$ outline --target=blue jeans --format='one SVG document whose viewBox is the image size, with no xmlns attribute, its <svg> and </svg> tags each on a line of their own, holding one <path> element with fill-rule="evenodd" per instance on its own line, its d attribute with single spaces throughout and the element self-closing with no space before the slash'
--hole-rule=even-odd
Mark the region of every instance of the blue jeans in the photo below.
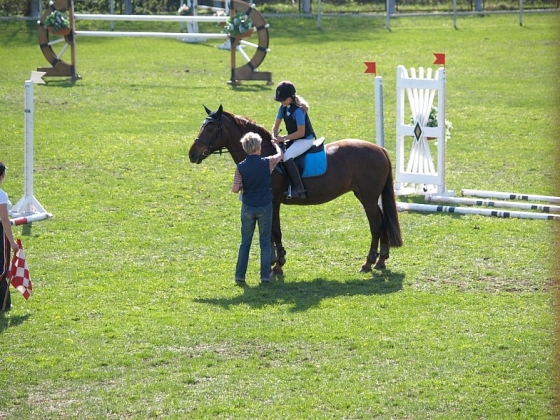
<svg viewBox="0 0 560 420">
<path fill-rule="evenodd" d="M 259 207 L 249 206 L 242 202 L 241 215 L 241 242 L 239 249 L 235 273 L 235 280 L 245 280 L 249 257 L 250 249 L 256 224 L 258 223 L 259 232 L 260 254 L 260 280 L 268 280 L 270 275 L 271 247 L 272 213 L 272 203 Z"/>
</svg>

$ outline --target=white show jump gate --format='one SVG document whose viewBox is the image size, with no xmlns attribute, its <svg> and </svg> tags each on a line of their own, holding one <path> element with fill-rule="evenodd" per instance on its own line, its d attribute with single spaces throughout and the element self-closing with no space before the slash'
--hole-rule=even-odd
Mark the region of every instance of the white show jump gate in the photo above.
<svg viewBox="0 0 560 420">
<path fill-rule="evenodd" d="M 397 146 L 395 188 L 395 194 L 400 195 L 418 193 L 425 194 L 452 195 L 445 186 L 445 68 L 439 68 L 432 77 L 432 69 L 419 68 L 417 72 L 415 68 L 410 68 L 410 75 L 405 67 L 401 65 L 397 67 L 397 109 L 396 138 Z M 427 126 L 432 105 L 438 109 L 438 127 Z M 431 142 L 437 149 L 437 167 L 432 162 L 432 150 Z M 406 138 L 411 138 L 412 142 L 408 155 Z M 405 160 L 408 156 L 408 161 L 405 167 Z M 412 121 L 408 120 L 411 114 Z M 432 142 L 437 139 L 437 143 Z"/>
<path fill-rule="evenodd" d="M 445 68 L 440 68 L 434 73 L 431 68 L 411 68 L 409 73 L 401 64 L 397 70 L 396 172 L 394 189 L 396 195 L 416 194 L 424 196 L 428 202 L 459 204 L 470 206 L 480 206 L 524 209 L 540 211 L 542 213 L 481 208 L 477 207 L 468 208 L 464 207 L 440 205 L 397 202 L 397 206 L 400 211 L 439 212 L 463 214 L 475 214 L 487 216 L 552 220 L 560 220 L 560 215 L 550 213 L 560 213 L 560 197 L 542 196 L 536 195 L 462 189 L 462 196 L 475 196 L 487 198 L 499 198 L 508 200 L 539 201 L 553 204 L 530 204 L 513 201 L 481 200 L 455 196 L 454 192 L 446 189 L 445 178 L 446 139 L 445 130 L 446 115 L 445 84 Z M 431 127 L 427 125 L 432 105 L 437 108 L 437 127 Z M 383 126 L 383 115 L 376 110 L 377 126 Z M 376 95 L 376 106 L 382 110 L 382 95 Z M 437 154 L 437 162 L 434 166 L 432 155 Z M 376 91 L 382 87 L 382 83 L 376 83 Z M 378 136 L 378 143 L 382 143 L 382 136 Z"/>
</svg>

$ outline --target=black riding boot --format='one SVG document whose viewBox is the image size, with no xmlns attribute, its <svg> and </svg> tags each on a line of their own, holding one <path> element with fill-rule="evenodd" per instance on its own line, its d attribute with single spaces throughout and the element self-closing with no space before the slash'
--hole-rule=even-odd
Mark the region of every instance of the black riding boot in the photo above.
<svg viewBox="0 0 560 420">
<path fill-rule="evenodd" d="M 291 197 L 298 198 L 306 198 L 307 196 L 305 189 L 303 185 L 299 171 L 293 158 L 283 162 L 291 180 L 291 187 L 292 185 L 291 193 Z"/>
</svg>

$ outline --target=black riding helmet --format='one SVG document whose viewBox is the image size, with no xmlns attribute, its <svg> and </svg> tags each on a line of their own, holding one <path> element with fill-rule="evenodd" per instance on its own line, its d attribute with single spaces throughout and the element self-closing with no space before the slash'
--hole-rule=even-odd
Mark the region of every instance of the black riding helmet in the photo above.
<svg viewBox="0 0 560 420">
<path fill-rule="evenodd" d="M 296 89 L 293 83 L 289 81 L 282 81 L 277 85 L 275 97 L 275 101 L 277 101 L 281 102 L 285 100 L 290 97 L 294 96 L 296 92 Z"/>
</svg>

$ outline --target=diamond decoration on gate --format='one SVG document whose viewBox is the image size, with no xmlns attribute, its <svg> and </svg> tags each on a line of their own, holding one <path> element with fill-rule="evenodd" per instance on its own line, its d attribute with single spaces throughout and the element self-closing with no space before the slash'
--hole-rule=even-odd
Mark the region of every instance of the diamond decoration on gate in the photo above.
<svg viewBox="0 0 560 420">
<path fill-rule="evenodd" d="M 422 129 L 419 123 L 418 121 L 414 129 L 414 134 L 416 138 L 417 141 L 419 141 L 422 135 Z"/>
</svg>

